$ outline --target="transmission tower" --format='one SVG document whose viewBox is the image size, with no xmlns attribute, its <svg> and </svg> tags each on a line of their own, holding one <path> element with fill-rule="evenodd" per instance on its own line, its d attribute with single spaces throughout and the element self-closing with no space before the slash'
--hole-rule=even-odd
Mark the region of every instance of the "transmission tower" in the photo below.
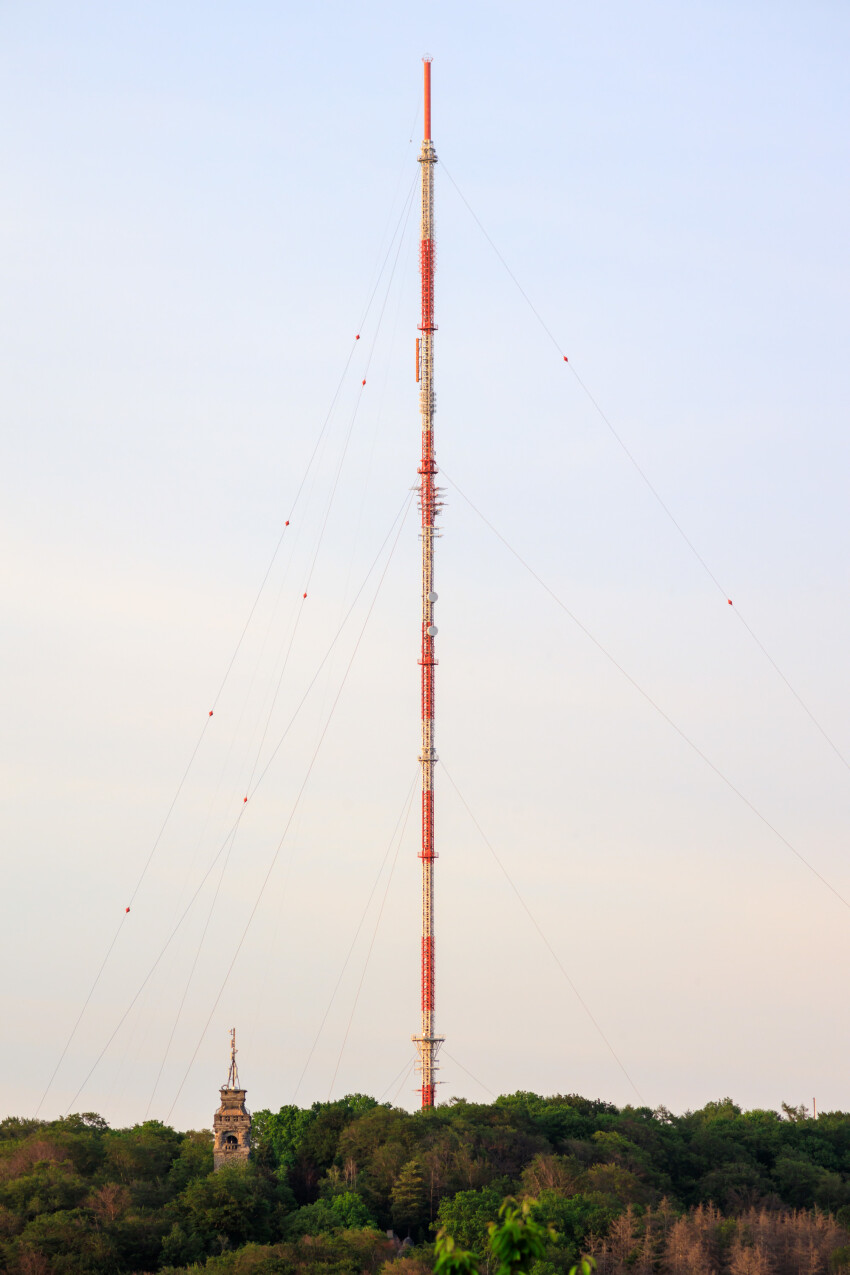
<svg viewBox="0 0 850 1275">
<path fill-rule="evenodd" d="M 433 176 L 437 159 L 431 138 L 431 59 L 424 59 L 424 129 L 419 161 L 421 168 L 421 223 L 420 246 L 421 314 L 416 360 L 421 422 L 420 500 L 421 518 L 421 742 L 422 820 L 420 857 L 422 868 L 421 1004 L 421 1034 L 413 1037 L 419 1056 L 421 1107 L 434 1107 L 438 1050 L 444 1039 L 435 1034 L 434 864 L 436 856 L 434 836 L 435 696 L 435 640 L 434 605 L 438 598 L 434 588 L 434 558 L 435 520 L 439 502 L 435 478 L 437 470 L 433 441 L 435 401 L 433 378 L 434 302 L 434 272 L 435 268 Z"/>
</svg>

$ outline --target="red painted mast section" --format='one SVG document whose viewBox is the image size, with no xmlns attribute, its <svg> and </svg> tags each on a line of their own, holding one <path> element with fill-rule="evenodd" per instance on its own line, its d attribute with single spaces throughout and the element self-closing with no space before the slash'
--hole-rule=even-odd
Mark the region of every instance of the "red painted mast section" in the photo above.
<svg viewBox="0 0 850 1275">
<path fill-rule="evenodd" d="M 421 296 L 420 336 L 417 341 L 417 379 L 419 383 L 421 426 L 420 496 L 422 561 L 421 572 L 422 603 L 421 626 L 421 719 L 422 817 L 420 858 L 422 867 L 421 1008 L 421 1032 L 413 1038 L 419 1050 L 421 1107 L 434 1107 L 438 1050 L 443 1039 L 435 1035 L 434 863 L 437 856 L 434 839 L 434 767 L 437 760 L 434 744 L 435 706 L 435 638 L 438 631 L 434 622 L 434 559 L 435 520 L 439 502 L 435 478 L 437 471 L 433 440 L 434 391 L 433 382 L 434 296 L 433 169 L 437 159 L 431 140 L 431 62 L 424 60 L 424 137 L 419 158 L 422 178 L 422 201 L 420 254 Z"/>
<path fill-rule="evenodd" d="M 423 59 L 424 73 L 424 126 L 423 137 L 425 141 L 431 141 L 431 63 L 429 59 Z"/>
</svg>

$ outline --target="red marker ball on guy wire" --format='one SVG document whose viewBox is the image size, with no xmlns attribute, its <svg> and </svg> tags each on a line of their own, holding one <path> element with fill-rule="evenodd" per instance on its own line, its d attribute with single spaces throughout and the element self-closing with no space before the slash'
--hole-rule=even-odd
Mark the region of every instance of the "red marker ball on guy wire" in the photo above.
<svg viewBox="0 0 850 1275">
<path fill-rule="evenodd" d="M 129 906 L 125 908 L 125 914 L 126 914 L 130 912 L 130 908 Z"/>
<path fill-rule="evenodd" d="M 248 798 L 246 795 L 243 799 L 243 804 L 246 803 L 247 803 Z"/>
<path fill-rule="evenodd" d="M 564 362 L 568 362 L 568 358 L 567 356 L 563 356 L 563 360 Z"/>
<path fill-rule="evenodd" d="M 359 341 L 360 339 L 360 334 L 357 334 L 355 338 L 355 339 Z"/>
<path fill-rule="evenodd" d="M 210 710 L 208 715 L 211 717 L 214 715 L 213 712 L 213 710 Z"/>
<path fill-rule="evenodd" d="M 366 382 L 366 381 L 365 377 L 362 382 L 362 385 L 365 386 Z"/>
<path fill-rule="evenodd" d="M 732 606 L 733 604 L 731 599 L 727 599 L 728 605 Z"/>
<path fill-rule="evenodd" d="M 289 526 L 290 525 L 289 520 L 286 520 L 285 522 L 285 526 Z"/>
</svg>

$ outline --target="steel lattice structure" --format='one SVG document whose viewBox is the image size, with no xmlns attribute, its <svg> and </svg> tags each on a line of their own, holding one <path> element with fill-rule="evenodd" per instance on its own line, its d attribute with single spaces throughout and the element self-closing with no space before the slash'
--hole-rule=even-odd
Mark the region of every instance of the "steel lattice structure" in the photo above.
<svg viewBox="0 0 850 1275">
<path fill-rule="evenodd" d="M 417 374 L 421 421 L 420 501 L 421 515 L 421 738 L 422 821 L 420 858 L 422 866 L 421 1008 L 421 1034 L 413 1037 L 418 1049 L 422 1108 L 434 1106 L 438 1051 L 443 1039 L 435 1034 L 434 862 L 437 856 L 434 837 L 435 695 L 435 638 L 438 631 L 434 622 L 434 563 L 435 519 L 439 505 L 433 433 L 435 402 L 433 371 L 434 311 L 434 273 L 435 267 L 433 173 L 437 159 L 431 138 L 431 59 L 424 59 L 424 133 L 419 159 L 421 170 L 421 221 L 420 244 L 421 314 L 417 344 Z"/>
</svg>

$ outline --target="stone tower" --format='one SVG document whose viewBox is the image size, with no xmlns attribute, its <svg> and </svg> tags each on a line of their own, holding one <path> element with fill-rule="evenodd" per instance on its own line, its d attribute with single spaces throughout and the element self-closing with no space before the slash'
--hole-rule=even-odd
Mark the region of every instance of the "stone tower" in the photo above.
<svg viewBox="0 0 850 1275">
<path fill-rule="evenodd" d="M 231 1032 L 231 1059 L 227 1082 L 220 1090 L 221 1104 L 214 1116 L 214 1170 L 217 1171 L 226 1164 L 245 1163 L 250 1157 L 251 1116 L 245 1105 L 246 1091 L 240 1085 L 236 1062 L 235 1027 Z"/>
</svg>

